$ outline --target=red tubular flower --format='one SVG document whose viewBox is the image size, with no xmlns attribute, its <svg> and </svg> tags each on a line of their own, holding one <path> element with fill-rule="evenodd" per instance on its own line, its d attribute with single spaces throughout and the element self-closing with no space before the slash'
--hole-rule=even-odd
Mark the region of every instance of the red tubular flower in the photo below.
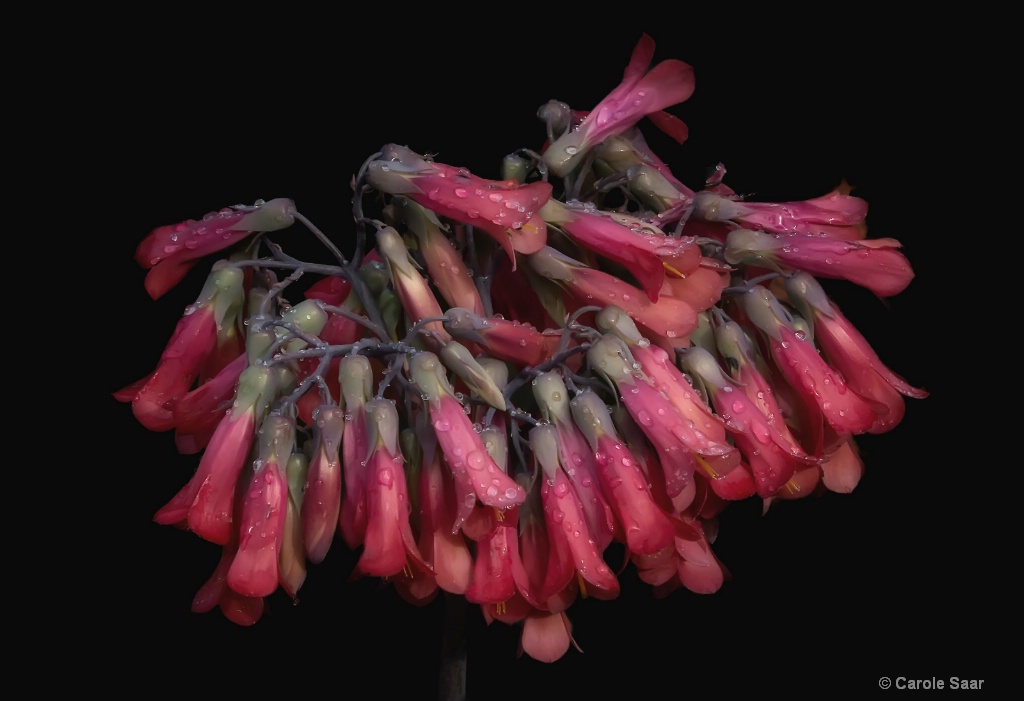
<svg viewBox="0 0 1024 701">
<path fill-rule="evenodd" d="M 260 202 L 253 206 L 236 206 L 208 214 L 201 221 L 191 220 L 156 228 L 138 245 L 135 256 L 137 263 L 149 271 L 145 280 L 146 290 L 154 300 L 159 298 L 183 279 L 200 258 L 222 250 L 257 232 L 269 232 L 284 229 L 294 223 L 294 203 L 287 199 L 276 199 L 265 203 Z"/>
<path fill-rule="evenodd" d="M 233 499 L 238 479 L 249 455 L 256 432 L 257 417 L 263 414 L 274 388 L 271 371 L 263 366 L 252 366 L 242 372 L 232 408 L 221 420 L 200 460 L 199 467 L 189 482 L 154 517 L 155 522 L 167 525 L 185 522 L 191 530 L 204 539 L 220 544 L 227 544 L 232 536 L 233 510 Z"/>
<path fill-rule="evenodd" d="M 366 487 L 367 521 L 363 549 L 355 568 L 358 574 L 382 577 L 392 577 L 404 572 L 411 566 L 424 572 L 431 569 L 420 553 L 409 523 L 410 507 L 402 454 L 398 444 L 398 416 L 394 401 L 385 399 L 373 399 L 366 403 L 366 410 L 370 449 Z"/>
<path fill-rule="evenodd" d="M 488 180 L 471 174 L 468 170 L 427 160 L 405 147 L 389 144 L 382 149 L 382 156 L 368 165 L 367 181 L 380 191 L 405 196 L 439 215 L 484 231 L 500 244 L 514 264 L 516 252 L 527 254 L 537 251 L 546 244 L 546 225 L 536 211 L 551 197 L 552 185 L 543 181 L 521 183 L 515 180 L 499 181 Z"/>
<path fill-rule="evenodd" d="M 545 277 L 561 284 L 582 304 L 614 304 L 623 308 L 631 318 L 655 334 L 670 339 L 683 339 L 697 327 L 697 312 L 685 301 L 676 297 L 662 296 L 653 304 L 644 292 L 608 273 L 585 265 L 549 247 L 529 256 L 529 262 L 533 270 Z"/>
<path fill-rule="evenodd" d="M 443 366 L 435 354 L 428 352 L 421 352 L 409 357 L 409 373 L 412 380 L 426 397 L 430 418 L 440 448 L 455 479 L 459 509 L 453 531 L 459 528 L 472 511 L 477 499 L 486 506 L 504 509 L 521 504 L 525 498 L 525 491 L 500 468 L 487 452 L 481 438 L 466 415 L 443 371 Z"/>
<path fill-rule="evenodd" d="M 340 453 L 340 446 L 345 425 L 344 410 L 336 406 L 322 405 L 313 412 L 313 448 L 307 476 L 301 510 L 303 545 L 307 558 L 315 564 L 322 562 L 328 551 L 337 531 L 340 516 L 343 474 Z"/>
<path fill-rule="evenodd" d="M 659 127 L 685 140 L 685 125 L 680 126 L 677 119 L 667 114 L 654 116 L 665 108 L 685 101 L 692 95 L 695 85 L 692 67 L 681 61 L 673 59 L 662 61 L 649 70 L 656 43 L 645 33 L 635 47 L 629 63 L 625 70 L 622 82 L 590 111 L 577 128 L 556 139 L 544 152 L 544 161 L 554 174 L 564 176 L 572 170 L 584 155 L 608 137 L 624 132 L 646 116 L 652 116 Z"/>
<path fill-rule="evenodd" d="M 792 270 L 803 271 L 819 277 L 846 280 L 870 290 L 879 297 L 889 297 L 901 293 L 915 276 L 907 258 L 898 250 L 902 247 L 899 241 L 889 238 L 848 241 L 828 236 L 812 234 L 792 234 L 776 235 L 745 229 L 737 229 L 729 233 L 726 243 L 725 256 L 727 261 L 734 264 L 745 263 L 787 272 Z"/>
<path fill-rule="evenodd" d="M 259 597 L 269 596 L 277 589 L 280 580 L 279 559 L 285 537 L 288 495 L 286 472 L 288 461 L 295 446 L 295 425 L 292 419 L 276 414 L 272 414 L 263 419 L 259 433 L 259 450 L 246 496 L 243 500 L 239 522 L 239 549 L 227 573 L 227 583 L 235 591 L 246 596 Z"/>
<path fill-rule="evenodd" d="M 799 273 L 786 280 L 785 289 L 791 301 L 813 325 L 815 343 L 819 345 L 831 365 L 841 372 L 850 389 L 863 397 L 884 407 L 868 432 L 877 434 L 891 430 L 902 420 L 905 410 L 904 396 L 919 399 L 927 397 L 929 392 L 911 386 L 906 380 L 889 369 L 880 359 L 867 340 L 828 298 L 824 290 L 812 275 Z"/>
<path fill-rule="evenodd" d="M 219 328 L 223 325 L 231 325 L 239 311 L 243 301 L 242 272 L 235 267 L 215 266 L 196 302 L 185 310 L 153 373 L 113 395 L 121 401 L 131 401 L 133 414 L 147 428 L 154 431 L 167 431 L 174 428 L 173 404 L 187 393 L 216 350 Z"/>
<path fill-rule="evenodd" d="M 751 202 L 724 196 L 709 190 L 695 194 L 693 217 L 708 222 L 730 222 L 747 229 L 763 231 L 774 234 L 789 234 L 824 235 L 836 239 L 851 241 L 862 239 L 866 236 L 865 220 L 868 210 L 868 203 L 861 198 L 845 194 L 838 189 L 820 197 L 798 202 Z"/>
<path fill-rule="evenodd" d="M 172 407 L 176 446 L 182 453 L 197 453 L 206 447 L 218 423 L 223 419 L 225 409 L 230 408 L 239 378 L 249 362 L 243 353 L 224 368 L 218 375 L 186 394 L 174 403 Z"/>
<path fill-rule="evenodd" d="M 285 474 L 287 487 L 286 512 L 284 523 L 284 530 L 278 562 L 280 584 L 287 594 L 296 602 L 298 593 L 305 581 L 307 573 L 307 559 L 305 551 L 302 516 L 302 509 L 304 501 L 304 488 L 307 481 L 309 459 L 304 453 L 294 452 L 288 458 Z"/>
<path fill-rule="evenodd" d="M 602 488 L 623 530 L 626 544 L 630 552 L 653 554 L 671 545 L 674 538 L 674 528 L 668 517 L 655 503 L 646 479 L 635 457 L 617 434 L 607 407 L 597 394 L 590 390 L 583 390 L 571 402 L 573 417 L 585 435 L 593 451 Z"/>
</svg>

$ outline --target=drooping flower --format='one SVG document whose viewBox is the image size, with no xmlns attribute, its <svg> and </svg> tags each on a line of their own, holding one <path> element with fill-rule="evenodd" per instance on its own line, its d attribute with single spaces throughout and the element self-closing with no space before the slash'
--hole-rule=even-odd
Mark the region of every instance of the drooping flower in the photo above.
<svg viewBox="0 0 1024 701">
<path fill-rule="evenodd" d="M 309 467 L 309 459 L 303 452 L 291 452 L 285 470 L 287 493 L 284 529 L 278 561 L 280 585 L 293 600 L 297 602 L 297 595 L 305 581 L 307 574 L 307 560 L 304 543 L 302 511 Z"/>
<path fill-rule="evenodd" d="M 851 390 L 885 408 L 868 431 L 876 434 L 891 430 L 902 420 L 905 410 L 904 396 L 919 399 L 927 397 L 929 392 L 914 387 L 884 364 L 870 344 L 829 298 L 815 278 L 807 273 L 797 273 L 786 280 L 785 289 L 790 300 L 812 324 L 815 342 L 822 350 L 829 363 L 840 372 Z"/>
<path fill-rule="evenodd" d="M 340 406 L 322 405 L 313 412 L 313 439 L 312 458 L 309 465 L 301 508 L 303 544 L 307 558 L 316 565 L 322 562 L 332 543 L 338 528 L 341 506 L 343 475 L 340 453 L 340 448 L 345 425 L 344 411 Z"/>
<path fill-rule="evenodd" d="M 225 265 L 216 265 L 195 303 L 187 307 L 163 353 L 155 370 L 146 377 L 116 393 L 114 398 L 131 402 L 134 415 L 150 431 L 167 431 L 174 427 L 173 403 L 190 391 L 196 379 L 216 349 L 219 329 L 235 324 L 243 302 L 242 273 L 239 269 Z"/>
<path fill-rule="evenodd" d="M 546 244 L 546 226 L 537 211 L 551 196 L 552 186 L 544 181 L 521 183 L 515 180 L 495 181 L 476 176 L 467 170 L 428 160 L 403 146 L 388 144 L 383 148 L 381 157 L 368 165 L 367 181 L 378 190 L 395 195 L 403 195 L 441 216 L 472 226 L 486 233 L 499 243 L 514 263 L 516 252 L 527 254 L 537 251 Z"/>
<path fill-rule="evenodd" d="M 367 461 L 371 448 L 368 431 L 365 407 L 373 396 L 373 372 L 369 359 L 363 355 L 349 355 L 342 357 L 339 366 L 339 380 L 345 421 L 342 438 L 342 459 L 344 479 L 344 494 L 339 516 L 339 529 L 348 546 L 353 549 L 362 545 L 366 527 L 366 493 L 368 477 Z"/>
<path fill-rule="evenodd" d="M 455 479 L 459 507 L 456 520 L 452 527 L 453 531 L 458 529 L 473 510 L 477 500 L 487 506 L 504 509 L 521 504 L 525 498 L 525 491 L 500 468 L 488 454 L 480 436 L 472 426 L 443 371 L 443 367 L 435 353 L 421 352 L 409 357 L 409 376 L 425 396 L 432 425 L 440 448 Z"/>
<path fill-rule="evenodd" d="M 804 271 L 819 277 L 845 280 L 861 286 L 884 298 L 898 294 L 906 288 L 914 277 L 914 272 L 905 256 L 899 251 L 901 243 L 893 238 L 870 239 L 850 241 L 824 235 L 799 233 L 789 234 L 772 234 L 746 229 L 736 229 L 729 233 L 726 242 L 725 257 L 728 262 L 735 264 L 743 263 L 762 266 L 783 272 Z"/>
<path fill-rule="evenodd" d="M 568 174 L 592 148 L 608 137 L 624 132 L 646 116 L 654 116 L 668 107 L 685 101 L 692 95 L 695 85 L 692 67 L 677 59 L 664 60 L 648 70 L 654 54 L 655 42 L 645 33 L 635 47 L 620 84 L 594 107 L 576 128 L 562 135 L 549 145 L 543 155 L 544 161 L 552 172 L 560 176 Z M 679 128 L 674 117 L 664 113 L 655 117 L 659 123 L 679 137 L 685 138 L 685 127 Z"/>
<path fill-rule="evenodd" d="M 167 525 L 182 523 L 202 538 L 222 545 L 229 542 L 233 531 L 233 499 L 237 482 L 250 454 L 258 423 L 275 390 L 273 372 L 265 366 L 249 366 L 240 376 L 238 388 L 231 410 L 226 413 L 216 428 L 192 478 L 153 518 L 158 523 Z"/>
<path fill-rule="evenodd" d="M 467 309 L 453 307 L 445 312 L 444 328 L 454 337 L 475 343 L 495 358 L 509 362 L 526 365 L 538 365 L 549 359 L 555 352 L 560 342 L 560 335 L 544 334 L 531 325 L 516 321 L 494 317 L 481 317 Z"/>
<path fill-rule="evenodd" d="M 442 317 L 442 310 L 427 282 L 417 269 L 417 266 L 401 236 L 393 227 L 382 227 L 377 232 L 377 245 L 387 263 L 393 285 L 409 323 L 414 324 L 424 320 Z M 424 327 L 442 343 L 451 339 L 439 320 L 425 322 Z"/>
<path fill-rule="evenodd" d="M 710 190 L 699 192 L 694 197 L 693 217 L 711 223 L 729 222 L 741 228 L 762 231 L 773 234 L 788 234 L 825 235 L 834 239 L 853 241 L 863 239 L 866 234 L 865 219 L 869 208 L 865 200 L 836 189 L 823 196 L 799 202 L 758 202 L 742 200 L 735 197 L 727 197 Z"/>
<path fill-rule="evenodd" d="M 198 221 L 190 220 L 175 224 L 157 227 L 137 247 L 135 257 L 138 264 L 149 271 L 145 280 L 146 290 L 153 299 L 158 299 L 181 281 L 200 258 L 225 249 L 257 232 L 269 232 L 281 230 L 294 223 L 294 203 L 287 199 L 275 199 L 265 203 L 259 202 L 253 206 L 239 205 L 208 214 Z"/>
<path fill-rule="evenodd" d="M 295 447 L 295 424 L 293 419 L 279 414 L 271 414 L 263 419 L 259 432 L 259 449 L 246 495 L 243 499 L 239 521 L 239 548 L 227 574 L 227 583 L 235 591 L 246 596 L 257 597 L 269 596 L 278 588 L 280 581 L 279 560 L 284 541 L 288 503 L 288 487 L 286 473 L 288 461 Z"/>
<path fill-rule="evenodd" d="M 398 441 L 398 416 L 394 401 L 386 399 L 372 399 L 365 405 L 370 448 L 368 461 L 366 490 L 367 522 L 362 552 L 355 568 L 359 574 L 381 577 L 392 577 L 404 572 L 408 566 L 428 572 L 430 568 L 420 553 L 409 523 L 410 507 L 402 455 Z"/>
</svg>

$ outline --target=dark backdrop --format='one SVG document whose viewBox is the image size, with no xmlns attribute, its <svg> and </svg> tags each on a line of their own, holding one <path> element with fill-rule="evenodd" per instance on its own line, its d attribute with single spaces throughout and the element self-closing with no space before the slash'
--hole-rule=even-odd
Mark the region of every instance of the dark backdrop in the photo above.
<svg viewBox="0 0 1024 701">
<path fill-rule="evenodd" d="M 702 596 L 680 591 L 660 601 L 628 569 L 617 601 L 579 601 L 569 611 L 579 647 L 551 666 L 516 655 L 518 629 L 484 623 L 477 609 L 469 610 L 468 698 L 598 698 L 618 684 L 640 698 L 754 691 L 871 692 L 881 677 L 992 677 L 984 631 L 996 603 L 987 595 L 980 535 L 969 525 L 977 508 L 969 465 L 948 439 L 968 433 L 952 395 L 958 382 L 947 367 L 949 278 L 939 244 L 954 235 L 956 222 L 942 217 L 942 181 L 951 177 L 931 135 L 947 129 L 945 112 L 934 107 L 938 50 L 904 29 L 866 17 L 836 21 L 776 17 L 738 22 L 739 11 L 722 9 L 712 17 L 676 20 L 529 17 L 460 20 L 429 27 L 399 15 L 360 23 L 335 17 L 250 16 L 244 21 L 147 21 L 113 45 L 96 46 L 96 82 L 85 81 L 104 123 L 93 143 L 99 163 L 115 176 L 106 193 L 117 212 L 104 229 L 102 275 L 121 320 L 115 358 L 95 380 L 109 393 L 149 372 L 205 271 L 156 303 L 148 299 L 131 254 L 151 228 L 258 198 L 290 197 L 320 228 L 342 241 L 352 232 L 349 179 L 367 156 L 389 141 L 496 178 L 502 156 L 520 147 L 539 148 L 545 134 L 535 110 L 552 97 L 587 110 L 616 85 L 642 31 L 657 40 L 656 60 L 679 58 L 695 66 L 697 87 L 692 99 L 669 110 L 690 125 L 690 139 L 680 147 L 644 131 L 679 178 L 698 189 L 708 168 L 724 162 L 728 184 L 755 199 L 796 200 L 822 195 L 844 178 L 870 203 L 870 236 L 899 238 L 918 275 L 907 291 L 885 303 L 852 286 L 830 286 L 886 363 L 933 395 L 910 403 L 904 423 L 892 433 L 860 441 L 867 472 L 856 492 L 787 503 L 763 516 L 755 499 L 730 506 L 714 549 L 734 575 L 716 595 Z M 297 606 L 281 594 L 271 597 L 269 614 L 253 628 L 237 628 L 216 612 L 192 615 L 189 601 L 215 565 L 219 549 L 187 533 L 154 524 L 150 518 L 188 479 L 198 459 L 175 454 L 171 436 L 144 431 L 126 406 L 101 397 L 102 446 L 116 490 L 102 497 L 107 530 L 95 545 L 103 563 L 95 576 L 105 598 L 89 605 L 105 634 L 97 664 L 114 678 L 126 658 L 153 683 L 241 689 L 279 681 L 291 689 L 348 697 L 435 698 L 442 603 L 415 608 L 375 581 L 347 581 L 356 558 L 337 540 L 324 564 L 311 567 Z"/>
</svg>

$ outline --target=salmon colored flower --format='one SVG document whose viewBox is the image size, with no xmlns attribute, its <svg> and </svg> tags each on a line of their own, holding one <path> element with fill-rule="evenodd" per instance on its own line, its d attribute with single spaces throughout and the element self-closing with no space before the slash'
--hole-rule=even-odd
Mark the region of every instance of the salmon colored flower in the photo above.
<svg viewBox="0 0 1024 701">
<path fill-rule="evenodd" d="M 727 261 L 734 264 L 742 263 L 761 266 L 785 272 L 802 271 L 825 278 L 842 279 L 864 287 L 880 297 L 889 297 L 903 292 L 915 275 L 908 261 L 900 251 L 900 241 L 890 238 L 849 241 L 824 235 L 798 233 L 777 235 L 746 229 L 737 229 L 729 233 L 726 243 L 725 256 Z"/>
<path fill-rule="evenodd" d="M 646 116 L 652 116 L 670 132 L 685 139 L 685 125 L 681 129 L 672 115 L 656 115 L 668 107 L 685 101 L 692 95 L 695 85 L 693 70 L 688 64 L 676 59 L 664 60 L 648 70 L 654 54 L 655 42 L 645 33 L 635 47 L 620 84 L 591 110 L 577 127 L 556 139 L 544 152 L 544 161 L 552 172 L 563 177 L 579 163 L 582 157 L 607 138 L 624 132 Z"/>
<path fill-rule="evenodd" d="M 457 519 L 457 510 L 452 480 L 441 463 L 441 454 L 433 447 L 424 453 L 419 479 L 420 521 L 419 549 L 423 556 L 432 566 L 437 586 L 451 594 L 465 594 L 472 578 L 473 558 L 462 532 L 451 528 Z"/>
<path fill-rule="evenodd" d="M 287 199 L 276 199 L 265 203 L 259 202 L 254 206 L 236 206 L 205 215 L 200 221 L 188 220 L 176 224 L 157 227 L 137 247 L 135 258 L 139 265 L 149 270 L 145 282 L 146 290 L 153 299 L 158 299 L 183 279 L 200 258 L 225 249 L 257 232 L 271 232 L 286 228 L 294 222 L 294 203 Z"/>
<path fill-rule="evenodd" d="M 542 248 L 546 242 L 546 225 L 536 211 L 551 197 L 552 186 L 544 181 L 521 183 L 515 180 L 499 181 L 485 179 L 472 174 L 468 170 L 428 160 L 401 145 L 389 144 L 382 149 L 382 156 L 368 165 L 367 180 L 375 188 L 393 195 L 403 195 L 441 216 L 469 225 L 486 233 L 502 246 L 511 261 L 515 260 L 515 252 L 530 254 Z"/>
</svg>

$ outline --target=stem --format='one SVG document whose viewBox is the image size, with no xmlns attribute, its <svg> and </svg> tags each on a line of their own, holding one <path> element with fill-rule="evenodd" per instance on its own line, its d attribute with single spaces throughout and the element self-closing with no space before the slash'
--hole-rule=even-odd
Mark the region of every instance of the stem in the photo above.
<svg viewBox="0 0 1024 701">
<path fill-rule="evenodd" d="M 466 617 L 467 601 L 461 596 L 444 591 L 443 608 L 443 632 L 438 687 L 438 701 L 466 701 L 467 648 L 466 643 Z"/>
</svg>

